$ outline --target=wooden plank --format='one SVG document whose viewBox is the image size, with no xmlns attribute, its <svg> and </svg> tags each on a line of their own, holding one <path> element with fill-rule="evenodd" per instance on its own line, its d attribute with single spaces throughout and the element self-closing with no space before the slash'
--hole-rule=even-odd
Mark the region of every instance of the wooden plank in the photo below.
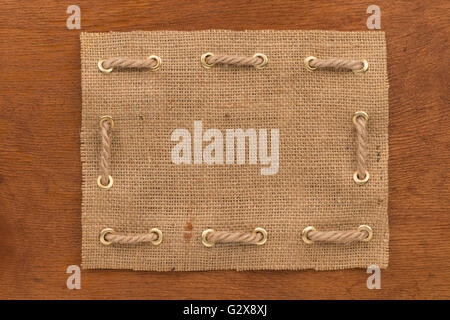
<svg viewBox="0 0 450 320">
<path fill-rule="evenodd" d="M 406 298 L 413 299 L 450 298 L 450 252 L 448 232 L 450 225 L 450 206 L 448 182 L 450 139 L 448 124 L 448 96 L 449 74 L 447 70 L 449 24 L 445 14 L 449 9 L 449 1 L 435 0 L 433 4 L 417 0 L 395 2 L 377 1 L 382 13 L 381 23 L 387 37 L 390 90 L 390 116 L 389 207 L 391 236 L 390 267 L 382 273 L 382 290 L 367 290 L 365 270 L 278 272 L 220 272 L 164 273 L 121 271 L 82 271 L 82 290 L 66 289 L 66 266 L 81 263 L 81 168 L 79 150 L 81 100 L 79 46 L 79 30 L 66 29 L 66 4 L 40 0 L 24 5 L 19 2 L 1 0 L 0 13 L 0 50 L 1 54 L 0 75 L 0 298 L 116 299 L 121 298 L 176 299 L 235 299 Z M 82 31 L 180 30 L 215 29 L 317 29 L 350 31 L 366 29 L 366 9 L 373 1 L 237 1 L 120 1 L 114 0 L 107 3 L 80 1 Z"/>
</svg>

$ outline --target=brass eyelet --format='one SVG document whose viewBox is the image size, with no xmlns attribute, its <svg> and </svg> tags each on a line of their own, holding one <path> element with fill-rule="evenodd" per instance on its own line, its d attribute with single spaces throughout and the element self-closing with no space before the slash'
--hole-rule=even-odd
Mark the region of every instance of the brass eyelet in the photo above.
<svg viewBox="0 0 450 320">
<path fill-rule="evenodd" d="M 100 189 L 106 190 L 110 189 L 113 185 L 114 181 L 111 175 L 108 175 L 108 184 L 104 185 L 101 181 L 102 177 L 100 174 L 97 179 L 97 183 Z"/>
<path fill-rule="evenodd" d="M 148 58 L 148 59 L 152 59 L 156 60 L 157 64 L 155 66 L 150 68 L 152 72 L 153 71 L 158 71 L 156 70 L 160 69 L 162 63 L 162 59 L 158 56 L 153 55 L 149 57 Z"/>
<path fill-rule="evenodd" d="M 216 64 L 214 63 L 207 63 L 206 59 L 211 56 L 213 56 L 213 54 L 208 52 L 208 53 L 203 54 L 201 57 L 201 64 L 204 68 L 208 69 L 214 66 Z"/>
<path fill-rule="evenodd" d="M 100 234 L 100 242 L 104 245 L 108 245 L 112 244 L 112 242 L 107 240 L 106 237 L 106 235 L 111 234 L 115 234 L 115 231 L 111 228 L 106 228 L 102 230 Z"/>
<path fill-rule="evenodd" d="M 108 68 L 110 69 L 105 69 L 103 66 L 103 62 L 104 64 L 105 60 L 100 60 L 97 65 L 98 65 L 99 70 L 103 73 L 108 74 L 112 72 L 114 68 L 112 67 Z"/>
<path fill-rule="evenodd" d="M 362 225 L 358 227 L 358 231 L 366 231 L 368 233 L 368 237 L 360 241 L 367 242 L 368 242 L 372 240 L 373 236 L 373 231 L 371 227 L 367 225 Z"/>
<path fill-rule="evenodd" d="M 370 175 L 368 171 L 366 169 L 364 178 L 362 179 L 359 178 L 358 173 L 356 170 L 353 175 L 353 179 L 358 185 L 362 185 L 368 182 Z"/>
<path fill-rule="evenodd" d="M 312 67 L 310 64 L 310 62 L 317 59 L 317 58 L 313 56 L 310 56 L 306 58 L 305 57 L 304 62 L 305 66 L 308 71 L 312 72 L 318 69 L 318 67 Z"/>
<path fill-rule="evenodd" d="M 369 116 L 366 112 L 362 111 L 359 111 L 355 112 L 352 118 L 352 120 L 353 124 L 357 125 L 357 119 L 358 117 L 362 117 L 367 121 L 369 121 Z"/>
<path fill-rule="evenodd" d="M 161 231 L 157 228 L 152 228 L 150 231 L 150 233 L 154 233 L 157 234 L 158 238 L 150 243 L 154 244 L 153 245 L 157 246 L 161 243 L 163 239 L 163 235 Z"/>
<path fill-rule="evenodd" d="M 252 56 L 255 58 L 261 58 L 263 61 L 259 64 L 253 66 L 257 69 L 262 69 L 266 67 L 268 63 L 268 57 L 264 54 L 261 53 L 257 53 Z"/>
<path fill-rule="evenodd" d="M 313 226 L 309 226 L 305 228 L 304 228 L 302 232 L 302 240 L 307 244 L 313 244 L 314 242 L 314 241 L 309 239 L 308 237 L 308 233 L 311 231 L 316 231 L 316 230 Z"/>
<path fill-rule="evenodd" d="M 352 71 L 357 74 L 358 73 L 363 73 L 367 72 L 367 71 L 369 67 L 368 61 L 364 59 L 365 60 L 361 60 L 362 64 L 363 62 L 363 67 L 361 69 L 353 70 Z"/>
<path fill-rule="evenodd" d="M 255 243 L 257 245 L 263 245 L 267 242 L 268 236 L 268 235 L 267 231 L 263 228 L 258 227 L 254 229 L 253 233 L 255 234 L 259 233 L 264 237 L 261 240 Z"/>
<path fill-rule="evenodd" d="M 215 232 L 215 230 L 213 229 L 207 229 L 202 232 L 202 244 L 207 247 L 211 247 L 215 245 L 215 243 L 207 240 L 207 236 L 211 233 Z"/>
<path fill-rule="evenodd" d="M 102 129 L 103 126 L 103 122 L 108 121 L 106 122 L 110 122 L 111 128 L 114 128 L 114 122 L 111 116 L 107 115 L 103 116 L 102 116 L 99 121 L 99 125 Z"/>
</svg>

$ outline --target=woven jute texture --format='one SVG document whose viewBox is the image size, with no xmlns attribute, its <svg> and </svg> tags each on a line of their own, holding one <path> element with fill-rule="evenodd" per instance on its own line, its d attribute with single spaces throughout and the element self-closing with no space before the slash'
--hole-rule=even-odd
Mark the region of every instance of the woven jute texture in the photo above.
<svg viewBox="0 0 450 320">
<path fill-rule="evenodd" d="M 289 269 L 306 269 L 327 270 L 370 266 L 374 264 L 386 269 L 388 262 L 388 88 L 384 32 L 284 31 L 243 31 L 208 30 L 188 32 L 81 33 L 82 102 L 81 154 L 82 164 L 82 263 L 84 268 L 128 269 L 161 271 Z M 203 133 L 208 129 L 219 129 L 225 138 L 226 129 L 279 129 L 279 171 L 272 175 L 261 175 L 264 164 L 248 164 L 248 141 L 246 164 L 174 164 L 170 155 L 177 142 L 170 141 L 174 129 L 188 129 L 193 139 L 194 121 L 202 121 Z M 313 226 L 318 230 L 353 230 L 364 224 L 371 226 L 374 232 L 373 241 L 348 244 L 317 243 L 308 246 L 301 240 L 301 231 L 307 226 Z M 371 177 L 367 184 L 359 186 L 351 178 L 356 168 L 355 137 L 352 115 L 361 110 L 369 114 L 368 132 L 369 150 L 368 167 Z M 256 227 L 264 227 L 269 234 L 266 245 L 219 244 L 207 249 L 201 242 L 202 231 L 209 228 L 219 231 L 251 231 Z M 114 120 L 111 159 L 111 173 L 115 185 L 107 192 L 97 186 L 100 147 L 99 118 L 109 114 Z M 125 234 L 144 233 L 155 227 L 163 231 L 164 239 L 160 246 L 148 244 L 102 246 L 99 240 L 99 231 L 108 227 Z M 266 68 L 215 66 L 210 69 L 201 68 L 200 57 L 205 52 L 245 56 L 262 53 L 270 59 Z M 368 59 L 369 71 L 364 74 L 332 70 L 306 71 L 303 59 L 311 55 L 321 58 Z M 97 61 L 113 57 L 144 59 L 151 55 L 161 56 L 163 66 L 158 71 L 123 69 L 105 75 L 98 70 Z"/>
</svg>

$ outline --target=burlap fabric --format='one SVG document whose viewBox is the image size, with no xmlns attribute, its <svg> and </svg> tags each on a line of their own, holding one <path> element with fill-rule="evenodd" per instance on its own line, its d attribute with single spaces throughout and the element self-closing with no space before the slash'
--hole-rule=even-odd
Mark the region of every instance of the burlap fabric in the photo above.
<svg viewBox="0 0 450 320">
<path fill-rule="evenodd" d="M 82 160 L 82 263 L 84 268 L 128 269 L 161 271 L 281 269 L 312 269 L 323 270 L 363 267 L 373 264 L 386 268 L 388 263 L 388 88 L 384 32 L 282 31 L 244 31 L 207 30 L 190 32 L 81 33 L 82 100 L 81 156 Z M 262 164 L 237 164 L 209 165 L 205 164 L 175 165 L 170 158 L 175 142 L 170 141 L 174 129 L 185 128 L 193 135 L 194 121 L 202 121 L 203 130 L 218 129 L 225 135 L 226 129 L 279 129 L 279 171 L 272 175 L 261 175 Z M 345 245 L 320 243 L 306 245 L 301 239 L 301 230 L 310 225 L 319 230 L 351 230 L 363 224 L 371 226 L 374 231 L 373 241 Z M 355 149 L 355 132 L 351 119 L 356 110 L 369 113 L 369 151 L 368 166 L 371 177 L 367 185 L 359 186 L 351 179 L 356 166 Z M 98 189 L 100 139 L 98 121 L 102 115 L 111 115 L 115 121 L 111 162 L 114 187 L 107 191 Z M 201 244 L 201 232 L 208 228 L 223 231 L 251 231 L 256 227 L 264 227 L 270 235 L 265 245 L 218 244 L 210 249 Z M 268 55 L 269 61 L 267 68 L 216 66 L 208 70 L 201 67 L 200 56 L 205 52 L 249 56 L 259 52 Z M 145 233 L 155 226 L 163 232 L 164 240 L 158 247 L 150 244 L 103 246 L 99 240 L 99 233 L 106 226 L 125 234 Z M 368 73 L 357 75 L 351 72 L 328 70 L 310 72 L 305 69 L 303 59 L 311 55 L 322 58 L 368 59 L 370 67 Z M 159 71 L 123 69 L 106 75 L 98 71 L 97 61 L 113 57 L 144 59 L 151 55 L 161 56 L 163 64 Z"/>
</svg>

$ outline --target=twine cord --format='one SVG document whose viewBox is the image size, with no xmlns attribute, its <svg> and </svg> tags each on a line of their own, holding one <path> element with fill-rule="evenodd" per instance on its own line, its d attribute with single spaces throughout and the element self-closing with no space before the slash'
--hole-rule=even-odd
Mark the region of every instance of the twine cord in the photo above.
<svg viewBox="0 0 450 320">
<path fill-rule="evenodd" d="M 236 243 L 253 244 L 257 243 L 263 239 L 263 235 L 258 232 L 237 232 L 219 231 L 215 231 L 208 234 L 206 238 L 208 242 L 215 243 Z"/>
<path fill-rule="evenodd" d="M 102 121 L 100 127 L 101 142 L 100 161 L 100 174 L 101 178 L 100 180 L 103 185 L 108 185 L 109 181 L 110 169 L 111 147 L 112 125 L 109 121 Z"/>
<path fill-rule="evenodd" d="M 357 175 L 359 179 L 364 179 L 366 175 L 367 169 L 368 147 L 367 121 L 367 119 L 362 116 L 358 116 L 354 124 L 356 131 L 356 148 L 357 170 Z"/>
<path fill-rule="evenodd" d="M 131 59 L 127 58 L 113 57 L 115 58 L 110 58 L 105 60 L 103 63 L 103 67 L 106 69 L 118 67 L 123 68 L 155 68 L 157 67 L 159 63 L 155 58 L 147 59 Z"/>
<path fill-rule="evenodd" d="M 151 243 L 156 246 L 160 244 L 163 239 L 163 235 L 161 231 L 156 228 L 152 228 L 148 233 L 142 234 L 125 234 L 117 233 L 111 228 L 106 228 L 101 231 L 100 236 L 100 241 L 103 245 L 120 244 L 128 244 Z"/>
<path fill-rule="evenodd" d="M 369 233 L 363 230 L 361 231 L 350 230 L 348 231 L 317 231 L 313 230 L 308 232 L 307 237 L 310 240 L 316 242 L 342 243 L 348 243 L 361 241 L 369 237 Z"/>
<path fill-rule="evenodd" d="M 315 68 L 326 68 L 345 69 L 354 71 L 357 70 L 361 70 L 364 66 L 363 62 L 359 60 L 353 60 L 337 58 L 323 59 L 319 59 L 318 58 L 311 60 L 309 63 L 310 67 Z"/>
<path fill-rule="evenodd" d="M 213 54 L 215 55 L 210 55 L 205 58 L 205 61 L 209 64 L 222 64 L 238 66 L 253 66 L 262 64 L 264 62 L 262 58 L 258 56 L 247 56 L 225 55 L 217 55 Z"/>
<path fill-rule="evenodd" d="M 158 236 L 156 233 L 152 232 L 151 233 L 143 234 L 128 235 L 112 233 L 105 234 L 105 238 L 108 242 L 122 244 L 133 244 L 149 242 L 153 242 L 157 240 L 158 240 Z"/>
</svg>

